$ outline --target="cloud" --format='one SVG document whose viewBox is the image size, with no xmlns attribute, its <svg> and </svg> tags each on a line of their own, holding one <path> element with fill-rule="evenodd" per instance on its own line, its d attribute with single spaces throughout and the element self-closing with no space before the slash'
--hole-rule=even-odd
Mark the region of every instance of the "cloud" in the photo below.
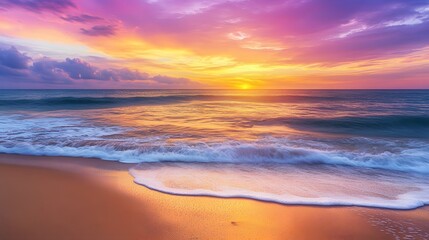
<svg viewBox="0 0 429 240">
<path fill-rule="evenodd" d="M 400 0 L 346 0 L 332 0 L 328 1 L 324 0 L 292 1 L 277 1 L 273 0 L 268 2 L 260 0 L 254 0 L 244 3 L 248 6 L 240 6 L 246 9 L 244 15 L 246 16 L 245 20 L 253 27 L 259 28 L 259 31 L 271 34 L 275 36 L 302 36 L 309 35 L 317 37 L 317 34 L 330 34 L 326 31 L 334 30 L 353 20 L 370 25 L 379 24 L 391 20 L 399 20 L 412 15 L 416 14 L 416 9 L 420 7 L 428 4 L 428 2 L 423 0 L 410 0 L 406 1 Z M 257 9 L 253 11 L 249 10 Z"/>
<path fill-rule="evenodd" d="M 133 80 L 145 80 L 150 76 L 146 73 L 140 72 L 136 70 L 132 70 L 124 68 L 118 69 L 111 68 L 101 69 L 91 65 L 91 64 L 82 60 L 78 58 L 68 58 L 64 61 L 60 61 L 54 60 L 48 58 L 44 58 L 34 62 L 32 70 L 43 78 L 52 80 L 57 77 L 63 79 L 65 77 L 71 80 L 76 80 L 80 79 L 85 80 L 103 80 L 110 81 Z"/>
<path fill-rule="evenodd" d="M 72 59 L 68 58 L 63 62 L 57 62 L 56 61 L 55 66 L 63 70 L 68 73 L 71 78 L 78 79 L 95 79 L 96 77 L 96 68 L 92 67 L 89 63 L 83 61 L 77 58 Z"/>
<path fill-rule="evenodd" d="M 422 46 L 422 36 L 418 25 L 427 23 L 429 19 L 427 8 L 428 0 L 328 0 L 218 0 L 214 1 L 196 0 L 182 1 L 178 0 L 156 1 L 140 1 L 132 0 L 126 5 L 113 0 L 112 3 L 97 14 L 110 14 L 105 16 L 111 16 L 141 35 L 144 41 L 153 41 L 156 46 L 157 36 L 167 36 L 173 47 L 179 46 L 202 55 L 230 55 L 238 61 L 257 62 L 268 58 L 274 62 L 282 62 L 287 59 L 296 64 L 309 63 L 332 62 L 357 59 L 388 57 L 393 53 L 382 51 L 386 46 L 398 46 L 402 49 L 415 50 Z M 384 38 L 383 34 L 392 30 L 392 24 L 401 24 L 416 29 L 397 28 L 398 34 L 390 34 L 392 39 Z M 248 41 L 276 43 L 274 47 L 252 44 Z M 359 49 L 343 57 L 342 49 L 353 48 Z M 236 41 L 226 42 L 218 36 L 224 36 Z M 326 57 L 317 55 L 326 47 Z M 252 54 L 257 50 L 259 55 L 251 59 Z M 271 50 L 278 51 L 274 57 Z M 334 38 L 341 35 L 344 40 Z M 370 36 L 370 38 L 358 37 L 363 35 Z M 239 21 L 231 21 L 231 19 L 239 19 Z M 380 45 L 380 51 L 375 49 Z M 146 12 L 142 16 L 139 12 Z"/>
<path fill-rule="evenodd" d="M 6 66 L 0 64 L 0 80 L 8 79 L 9 80 L 11 79 L 24 77 L 28 75 L 27 70 L 10 68 Z"/>
<path fill-rule="evenodd" d="M 186 78 L 178 78 L 160 75 L 151 76 L 147 73 L 126 68 L 99 68 L 79 58 L 67 58 L 63 61 L 56 60 L 45 57 L 37 59 L 32 59 L 24 54 L 20 53 L 16 48 L 12 47 L 8 49 L 0 49 L 0 80 L 2 88 L 9 88 L 17 83 L 22 84 L 26 83 L 29 84 L 39 83 L 38 87 L 43 86 L 85 86 L 85 82 L 91 82 L 92 84 L 96 81 L 123 87 L 131 86 L 151 88 L 174 87 L 183 87 L 181 88 L 200 86 L 196 83 Z M 94 86 L 101 86 L 99 84 Z"/>
<path fill-rule="evenodd" d="M 116 81 L 125 80 L 144 80 L 149 79 L 149 74 L 135 70 L 131 70 L 126 68 L 123 68 L 119 69 L 104 69 L 98 72 L 98 79 L 105 80 L 112 80 Z"/>
<path fill-rule="evenodd" d="M 98 26 L 93 26 L 93 27 L 89 29 L 81 28 L 81 33 L 85 35 L 92 36 L 108 36 L 115 35 L 116 29 L 113 25 L 96 25 Z"/>
<path fill-rule="evenodd" d="M 29 63 L 31 60 L 31 58 L 19 52 L 15 47 L 10 47 L 12 48 L 1 50 L 0 48 L 0 65 L 2 65 L 9 68 L 16 69 L 23 69 L 27 68 Z"/>
<path fill-rule="evenodd" d="M 17 7 L 32 11 L 41 12 L 45 11 L 54 12 L 62 12 L 70 8 L 76 8 L 76 5 L 70 0 L 3 0 L 1 1 L 0 2 L 0 7 L 8 8 L 13 7 Z"/>
<path fill-rule="evenodd" d="M 245 33 L 239 31 L 237 32 L 227 33 L 229 34 L 227 35 L 229 39 L 230 37 L 230 39 L 239 41 L 243 40 L 250 37 L 249 36 L 249 35 Z"/>
<path fill-rule="evenodd" d="M 293 61 L 312 63 L 312 62 L 331 63 L 338 63 L 381 58 L 388 58 L 405 54 L 412 52 L 429 45 L 429 38 L 427 37 L 429 33 L 429 21 L 415 25 L 404 25 L 376 28 L 354 34 L 345 38 L 334 39 L 322 42 L 317 45 L 299 50 Z"/>
<path fill-rule="evenodd" d="M 73 82 L 71 76 L 63 69 L 58 67 L 58 62 L 47 58 L 43 58 L 43 59 L 34 62 L 33 64 L 34 65 L 29 68 L 30 73 L 28 74 L 30 75 L 32 79 L 37 79 L 37 81 L 49 83 L 49 84 L 56 83 L 67 83 L 69 84 Z"/>
<path fill-rule="evenodd" d="M 79 15 L 69 15 L 61 17 L 61 19 L 62 19 L 69 22 L 73 22 L 86 23 L 99 21 L 104 19 L 103 18 L 86 14 L 81 14 Z"/>
<path fill-rule="evenodd" d="M 68 76 L 64 73 L 62 74 L 53 67 L 49 68 L 46 66 L 42 66 L 44 62 L 33 62 L 33 65 L 31 65 L 32 59 L 24 54 L 19 52 L 15 47 L 11 47 L 8 49 L 0 49 L 0 87 L 5 88 L 12 88 L 23 84 L 32 83 L 37 83 L 44 82 L 55 83 L 59 82 L 64 83 L 70 82 Z M 43 78 L 39 77 L 41 72 L 43 74 Z"/>
</svg>

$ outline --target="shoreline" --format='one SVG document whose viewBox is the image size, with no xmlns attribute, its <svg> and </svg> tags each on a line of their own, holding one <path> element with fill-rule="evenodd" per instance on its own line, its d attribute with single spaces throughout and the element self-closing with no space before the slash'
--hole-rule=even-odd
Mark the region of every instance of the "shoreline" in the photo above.
<svg viewBox="0 0 429 240">
<path fill-rule="evenodd" d="M 132 181 L 136 184 L 140 186 L 148 189 L 154 191 L 164 194 L 181 197 L 206 197 L 213 198 L 217 199 L 248 200 L 264 203 L 281 205 L 282 206 L 289 206 L 306 207 L 310 207 L 331 208 L 329 207 L 338 208 L 343 208 L 341 207 L 347 208 L 351 207 L 362 208 L 372 209 L 398 211 L 409 211 L 416 210 L 422 208 L 429 208 L 429 204 L 425 204 L 417 207 L 404 209 L 405 208 L 391 208 L 387 207 L 365 206 L 361 205 L 329 204 L 321 205 L 323 204 L 303 204 L 285 203 L 274 201 L 254 198 L 243 196 L 220 196 L 205 194 L 186 194 L 174 193 L 153 188 L 147 185 L 142 184 Z"/>
<path fill-rule="evenodd" d="M 4 202 L 8 202 L 8 206 L 0 205 L 0 238 L 6 239 L 90 239 L 87 234 L 92 234 L 92 239 L 116 239 L 111 231 L 115 230 L 122 234 L 120 239 L 132 239 L 137 236 L 153 239 L 328 239 L 393 239 L 410 235 L 417 239 L 429 238 L 429 207 L 426 206 L 411 210 L 403 210 L 348 206 L 330 206 L 288 205 L 245 198 L 226 198 L 207 196 L 188 196 L 165 194 L 134 183 L 133 178 L 128 172 L 128 164 L 97 159 L 37 156 L 10 154 L 0 154 L 0 187 L 0 193 L 4 193 L 0 199 Z M 101 196 L 111 196 L 103 201 L 109 201 L 109 208 L 103 208 L 94 203 L 87 209 L 77 209 L 73 216 L 94 221 L 108 212 L 111 222 L 102 222 L 93 230 L 86 229 L 83 223 L 78 226 L 68 226 L 67 212 L 64 206 L 79 204 L 86 207 L 85 202 Z M 57 211 L 45 210 L 42 215 L 37 211 L 38 199 L 45 196 L 33 191 L 35 185 L 50 197 L 45 199 L 50 206 L 56 206 L 58 200 L 64 201 L 67 205 L 58 206 Z M 48 186 L 54 182 L 61 182 L 65 184 L 61 191 L 65 194 L 76 193 L 69 199 L 63 199 L 55 194 L 54 188 Z M 22 222 L 13 220 L 15 210 L 23 207 L 33 210 L 23 213 Z M 40 216 L 52 220 L 31 225 Z M 51 231 L 53 225 L 59 227 L 63 232 Z M 29 233 L 27 237 L 13 237 L 19 233 Z M 70 232 L 74 233 L 75 238 L 61 235 Z M 142 220 L 144 224 L 135 224 L 135 220 Z M 6 235 L 10 229 L 20 230 Z M 109 224 L 120 226 L 108 229 Z M 120 209 L 124 210 L 128 214 L 122 215 Z M 57 220 L 66 218 L 63 222 Z M 115 223 L 119 218 L 121 223 Z"/>
<path fill-rule="evenodd" d="M 186 194 L 176 193 L 160 190 L 144 184 L 139 183 L 135 181 L 133 176 L 130 173 L 133 183 L 144 188 L 164 194 L 175 196 L 190 197 L 205 197 L 223 199 L 238 199 L 255 201 L 263 203 L 269 203 L 276 204 L 284 206 L 319 207 L 353 207 L 373 209 L 387 210 L 398 211 L 407 211 L 414 210 L 422 208 L 429 208 L 429 204 L 424 204 L 420 206 L 409 208 L 395 208 L 375 206 L 352 204 L 317 204 L 285 203 L 278 201 L 274 201 L 255 198 L 244 196 L 221 196 L 206 194 Z M 101 158 L 95 157 L 85 157 L 63 156 L 38 155 L 34 155 L 15 153 L 4 153 L 0 152 L 0 165 L 1 163 L 2 155 L 6 155 L 22 157 L 49 158 L 63 158 L 79 160 L 85 159 L 89 159 L 94 162 L 99 161 L 106 162 L 106 165 L 114 165 L 116 170 L 124 170 L 128 171 L 130 166 L 136 165 L 139 163 L 127 163 L 116 160 L 106 160 Z M 23 164 L 26 165 L 31 164 L 29 161 Z M 98 165 L 102 163 L 92 163 Z M 52 167 L 50 166 L 46 165 L 46 167 Z"/>
</svg>

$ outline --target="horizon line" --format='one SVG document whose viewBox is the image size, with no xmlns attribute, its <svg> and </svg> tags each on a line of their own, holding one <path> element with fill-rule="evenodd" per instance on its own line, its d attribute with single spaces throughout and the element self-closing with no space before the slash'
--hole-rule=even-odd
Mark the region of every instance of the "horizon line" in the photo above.
<svg viewBox="0 0 429 240">
<path fill-rule="evenodd" d="M 151 90 L 155 91 L 164 90 L 232 90 L 241 91 L 246 92 L 244 91 L 263 90 L 316 90 L 314 91 L 321 90 L 349 90 L 347 91 L 354 90 L 387 90 L 391 91 L 396 90 L 429 90 L 429 88 L 255 88 L 249 89 L 227 88 L 163 88 L 106 88 L 0 88 L 0 91 L 9 90 L 141 90 Z"/>
</svg>

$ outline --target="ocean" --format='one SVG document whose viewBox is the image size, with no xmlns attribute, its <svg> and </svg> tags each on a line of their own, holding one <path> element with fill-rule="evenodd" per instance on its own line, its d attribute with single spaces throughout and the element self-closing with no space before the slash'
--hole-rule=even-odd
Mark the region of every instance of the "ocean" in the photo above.
<svg viewBox="0 0 429 240">
<path fill-rule="evenodd" d="M 429 90 L 0 90 L 0 153 L 56 156 L 92 157 L 129 164 L 130 172 L 136 183 L 163 192 L 180 195 L 200 195 L 220 197 L 238 197 L 287 204 L 363 206 L 398 209 L 412 209 L 429 203 Z"/>
</svg>

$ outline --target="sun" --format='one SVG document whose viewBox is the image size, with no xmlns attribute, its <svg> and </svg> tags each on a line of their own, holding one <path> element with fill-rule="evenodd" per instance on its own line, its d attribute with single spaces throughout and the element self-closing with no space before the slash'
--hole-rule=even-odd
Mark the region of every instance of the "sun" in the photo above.
<svg viewBox="0 0 429 240">
<path fill-rule="evenodd" d="M 246 90 L 250 88 L 251 86 L 248 84 L 244 83 L 244 84 L 239 85 L 239 88 L 243 90 Z"/>
</svg>

